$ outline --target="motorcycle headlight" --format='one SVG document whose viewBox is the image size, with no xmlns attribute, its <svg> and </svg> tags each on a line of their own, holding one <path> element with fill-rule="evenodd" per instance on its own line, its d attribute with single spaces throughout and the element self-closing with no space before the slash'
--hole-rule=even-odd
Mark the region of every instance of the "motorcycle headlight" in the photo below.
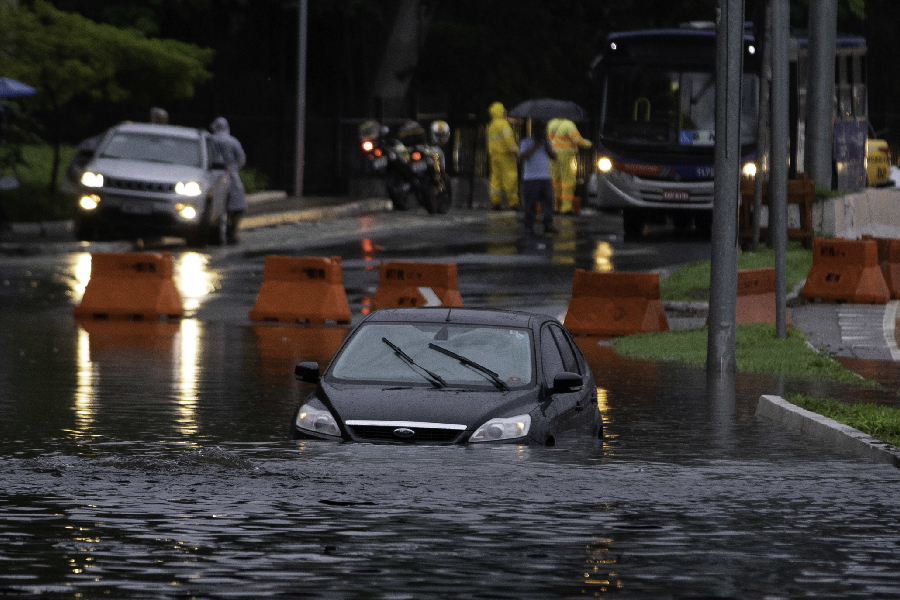
<svg viewBox="0 0 900 600">
<path fill-rule="evenodd" d="M 340 437 L 341 433 L 336 421 L 329 411 L 317 408 L 308 403 L 302 406 L 298 412 L 295 420 L 295 424 L 298 429 L 311 432 L 316 434 Z"/>
<path fill-rule="evenodd" d="M 512 417 L 491 419 L 485 423 L 475 431 L 469 439 L 470 442 L 483 442 L 498 441 L 525 437 L 529 433 L 531 422 L 531 417 L 527 414 Z"/>
</svg>

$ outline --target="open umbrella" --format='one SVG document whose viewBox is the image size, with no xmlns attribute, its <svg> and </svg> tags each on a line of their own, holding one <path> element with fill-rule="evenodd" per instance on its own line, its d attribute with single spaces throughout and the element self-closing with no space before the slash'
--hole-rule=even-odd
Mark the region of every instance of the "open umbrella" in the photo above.
<svg viewBox="0 0 900 600">
<path fill-rule="evenodd" d="M 35 94 L 35 89 L 28 85 L 17 80 L 4 77 L 0 77 L 0 97 L 12 97 L 27 96 Z"/>
<path fill-rule="evenodd" d="M 583 108 L 574 102 L 555 99 L 543 98 L 545 99 L 534 99 L 525 101 L 517 105 L 508 113 L 510 117 L 547 120 L 555 118 L 565 118 L 573 120 L 580 120 L 585 119 L 587 115 Z"/>
</svg>

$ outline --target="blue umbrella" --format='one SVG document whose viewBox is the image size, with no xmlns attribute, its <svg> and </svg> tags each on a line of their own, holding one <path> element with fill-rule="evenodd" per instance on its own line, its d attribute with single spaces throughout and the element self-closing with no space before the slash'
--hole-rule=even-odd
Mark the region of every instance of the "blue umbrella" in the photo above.
<svg viewBox="0 0 900 600">
<path fill-rule="evenodd" d="M 4 77 L 0 77 L 0 97 L 12 97 L 27 96 L 35 94 L 35 88 L 16 80 Z"/>
</svg>

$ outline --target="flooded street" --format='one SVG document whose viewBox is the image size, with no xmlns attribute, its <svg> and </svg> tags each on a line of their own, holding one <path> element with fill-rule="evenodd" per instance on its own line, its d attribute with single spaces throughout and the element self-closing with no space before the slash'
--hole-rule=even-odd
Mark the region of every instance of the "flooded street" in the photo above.
<svg viewBox="0 0 900 600">
<path fill-rule="evenodd" d="M 761 393 L 848 393 L 827 384 L 742 374 L 732 382 L 707 381 L 703 369 L 626 359 L 588 337 L 578 339 L 600 387 L 597 400 L 605 416 L 605 440 L 580 440 L 550 448 L 516 446 L 448 447 L 384 446 L 291 441 L 288 423 L 308 385 L 293 380 L 293 365 L 306 359 L 326 363 L 348 328 L 252 323 L 247 317 L 262 278 L 262 259 L 268 252 L 342 257 L 343 277 L 355 322 L 368 308 L 378 280 L 377 260 L 415 257 L 427 245 L 436 261 L 455 257 L 465 306 L 529 309 L 561 316 L 571 291 L 572 270 L 610 261 L 616 270 L 667 268 L 677 247 L 682 261 L 708 253 L 708 244 L 678 241 L 664 248 L 625 244 L 598 228 L 576 229 L 568 222 L 550 247 L 522 246 L 509 223 L 474 225 L 460 217 L 439 230 L 390 230 L 378 218 L 339 237 L 324 224 L 321 238 L 296 236 L 303 228 L 267 230 L 265 245 L 252 234 L 239 252 L 216 249 L 200 254 L 172 248 L 187 317 L 177 321 L 75 320 L 71 311 L 86 283 L 85 252 L 0 260 L 0 513 L 0 593 L 21 598 L 467 598 L 897 598 L 900 586 L 900 470 L 845 455 L 805 436 L 755 418 L 756 403 Z"/>
</svg>

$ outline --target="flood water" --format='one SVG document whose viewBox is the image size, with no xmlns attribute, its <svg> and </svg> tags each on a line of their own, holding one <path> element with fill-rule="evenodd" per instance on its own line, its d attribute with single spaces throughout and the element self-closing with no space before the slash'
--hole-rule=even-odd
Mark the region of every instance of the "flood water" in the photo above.
<svg viewBox="0 0 900 600">
<path fill-rule="evenodd" d="M 171 322 L 76 321 L 69 307 L 22 307 L 0 315 L 0 589 L 10 597 L 73 598 L 572 598 L 576 597 L 661 598 L 896 598 L 900 590 L 900 470 L 863 461 L 754 417 L 759 394 L 809 390 L 811 385 L 743 375 L 720 386 L 708 383 L 702 370 L 677 365 L 622 359 L 594 340 L 579 339 L 601 388 L 597 399 L 606 416 L 605 440 L 575 440 L 552 449 L 509 445 L 494 447 L 410 447 L 298 442 L 288 438 L 288 422 L 306 386 L 293 380 L 292 367 L 301 360 L 326 361 L 346 332 L 342 327 L 307 327 L 192 318 Z"/>
</svg>

